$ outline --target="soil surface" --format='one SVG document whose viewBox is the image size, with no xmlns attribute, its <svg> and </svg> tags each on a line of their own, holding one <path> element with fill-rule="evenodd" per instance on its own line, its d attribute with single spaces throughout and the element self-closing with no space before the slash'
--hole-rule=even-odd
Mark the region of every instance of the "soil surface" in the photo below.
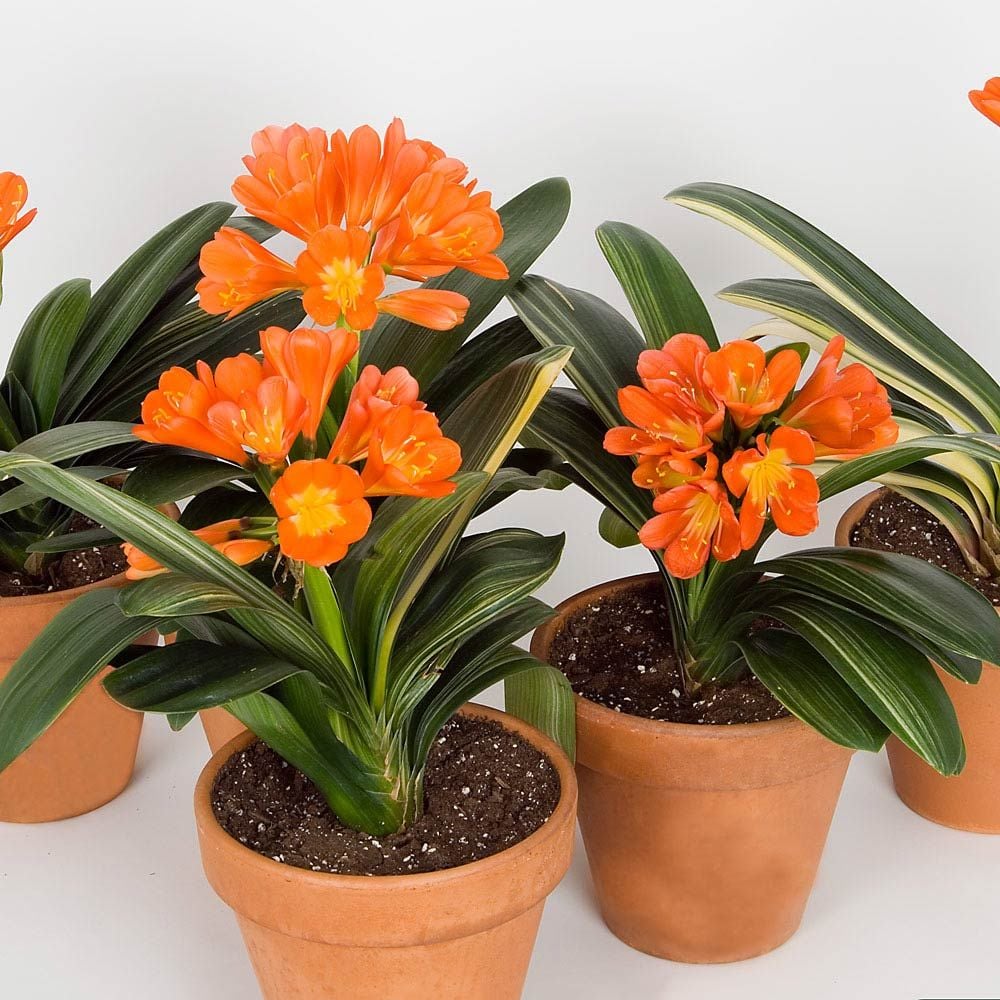
<svg viewBox="0 0 1000 1000">
<path fill-rule="evenodd" d="M 977 577 L 968 567 L 955 540 L 938 519 L 918 505 L 896 493 L 888 491 L 872 505 L 851 532 L 850 541 L 851 546 L 911 555 L 941 567 L 975 587 L 996 605 L 1000 607 L 1000 578 Z"/>
<path fill-rule="evenodd" d="M 119 544 L 113 544 L 108 546 L 88 548 L 65 553 L 49 562 L 41 576 L 33 576 L 26 571 L 12 572 L 0 571 L 0 597 L 15 597 L 41 594 L 72 589 L 113 577 L 126 569 L 127 561 Z M 99 526 L 84 515 L 75 514 L 70 522 L 68 531 L 74 532 L 89 530 Z"/>
<path fill-rule="evenodd" d="M 753 675 L 725 688 L 706 685 L 695 693 L 686 693 L 679 663 L 673 649 L 668 612 L 660 582 L 641 583 L 589 604 L 571 617 L 554 639 L 549 660 L 566 674 L 576 694 L 622 713 L 678 723 L 724 725 L 773 720 L 789 713 Z"/>
<path fill-rule="evenodd" d="M 393 875 L 423 873 L 455 867 L 493 855 L 518 843 L 542 826 L 554 812 L 562 792 L 558 773 L 548 758 L 526 741 L 494 721 L 466 715 L 452 720 L 441 730 L 429 755 L 425 781 L 425 814 L 406 831 L 377 838 L 342 825 L 312 782 L 259 740 L 231 758 L 219 772 L 211 799 L 216 819 L 231 836 L 261 854 L 296 867 L 319 872 L 362 875 Z"/>
</svg>

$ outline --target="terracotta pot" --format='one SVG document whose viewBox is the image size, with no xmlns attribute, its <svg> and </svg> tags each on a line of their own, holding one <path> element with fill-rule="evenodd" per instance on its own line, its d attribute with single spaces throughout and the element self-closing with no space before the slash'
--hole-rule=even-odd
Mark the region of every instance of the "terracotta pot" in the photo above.
<svg viewBox="0 0 1000 1000">
<path fill-rule="evenodd" d="M 68 708 L 26 751 L 0 774 L 0 822 L 35 823 L 63 819 L 88 812 L 109 802 L 122 792 L 132 778 L 143 716 L 119 706 L 105 693 L 100 681 L 106 671 L 90 682 Z M 124 574 L 84 587 L 42 595 L 0 598 L 0 680 L 8 673 L 14 663 L 47 624 L 77 597 L 97 588 L 121 586 L 125 581 Z M 153 634 L 140 642 L 154 645 L 158 637 Z"/>
<path fill-rule="evenodd" d="M 967 831 L 1000 834 L 1000 669 L 985 662 L 981 679 L 977 685 L 968 685 L 938 668 L 938 674 L 954 704 L 967 749 L 967 764 L 959 776 L 943 777 L 893 736 L 886 746 L 896 792 L 901 800 L 914 812 L 939 824 Z M 873 503 L 887 491 L 883 488 L 870 493 L 852 505 L 841 518 L 836 531 L 836 545 L 849 546 L 851 532 Z"/>
<path fill-rule="evenodd" d="M 474 705 L 474 713 L 498 720 L 545 752 L 556 766 L 562 783 L 562 796 L 554 814 L 544 826 L 522 842 L 493 857 L 438 873 L 383 877 L 345 876 L 309 872 L 273 861 L 239 844 L 219 827 L 211 808 L 210 795 L 217 773 L 226 760 L 254 738 L 246 732 L 215 754 L 203 771 L 195 794 L 195 808 L 204 868 L 215 891 L 235 911 L 265 1000 L 515 1000 L 520 997 L 544 903 L 569 867 L 574 834 L 576 784 L 570 762 L 556 746 L 520 720 Z"/>
<path fill-rule="evenodd" d="M 772 950 L 789 938 L 799 925 L 814 879 L 852 752 L 835 745 L 793 717 L 762 723 L 725 726 L 677 724 L 622 714 L 577 697 L 577 766 L 580 823 L 602 916 L 612 932 L 630 946 L 659 957 L 694 963 L 727 962 L 749 958 Z M 555 617 L 536 631 L 531 646 L 534 655 L 547 661 L 553 638 L 577 610 L 620 589 L 652 585 L 659 579 L 655 574 L 628 578 L 588 589 L 560 604 Z"/>
<path fill-rule="evenodd" d="M 247 732 L 246 727 L 222 707 L 199 711 L 199 716 L 208 743 L 213 754 L 217 752 L 238 736 Z"/>
</svg>

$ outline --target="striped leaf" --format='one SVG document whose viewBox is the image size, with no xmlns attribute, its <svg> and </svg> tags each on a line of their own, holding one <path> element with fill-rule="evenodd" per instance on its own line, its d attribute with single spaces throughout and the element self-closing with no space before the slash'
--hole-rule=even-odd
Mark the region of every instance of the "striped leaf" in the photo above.
<svg viewBox="0 0 1000 1000">
<path fill-rule="evenodd" d="M 53 463 L 68 460 L 104 448 L 136 442 L 132 424 L 112 421 L 92 421 L 54 427 L 24 440 L 11 451 L 11 455 L 22 454 Z"/>
<path fill-rule="evenodd" d="M 144 462 L 131 473 L 125 483 L 124 492 L 152 506 L 159 505 L 187 498 L 231 482 L 251 478 L 252 473 L 241 467 L 223 461 L 198 456 L 179 454 L 165 454 Z"/>
<path fill-rule="evenodd" d="M 666 196 L 673 202 L 723 222 L 745 234 L 786 261 L 831 298 L 905 354 L 910 355 L 937 378 L 956 387 L 989 428 L 1000 432 L 1000 386 L 977 362 L 863 262 L 818 229 L 781 206 L 754 193 L 727 185 L 704 183 L 680 187 Z"/>
<path fill-rule="evenodd" d="M 541 731 L 561 747 L 573 762 L 576 755 L 576 738 L 575 697 L 567 677 L 558 669 L 526 655 L 513 661 L 520 667 L 506 676 L 504 683 L 505 710 Z"/>
<path fill-rule="evenodd" d="M 764 629 L 748 633 L 739 644 L 750 668 L 759 679 L 791 713 L 832 741 L 842 746 L 875 752 L 882 748 L 889 731 L 868 708 L 865 703 L 809 643 L 797 634 L 775 629 Z"/>
<path fill-rule="evenodd" d="M 604 222 L 596 231 L 598 244 L 622 287 L 637 319 L 649 349 L 659 349 L 675 334 L 684 332 L 700 335 L 713 350 L 719 347 L 718 337 L 704 303 L 684 270 L 670 251 L 651 235 L 636 227 L 622 222 Z"/>
</svg>

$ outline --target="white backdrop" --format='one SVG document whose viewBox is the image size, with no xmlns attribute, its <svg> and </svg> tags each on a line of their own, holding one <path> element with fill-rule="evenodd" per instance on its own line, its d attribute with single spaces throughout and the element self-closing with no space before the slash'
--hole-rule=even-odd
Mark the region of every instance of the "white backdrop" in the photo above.
<svg viewBox="0 0 1000 1000">
<path fill-rule="evenodd" d="M 1000 71 L 1000 5 L 994 0 L 840 0 L 835 5 L 783 0 L 587 4 L 544 1 L 457 4 L 283 0 L 49 3 L 8 5 L 1 17 L 4 99 L 0 107 L 0 168 L 24 173 L 40 216 L 6 253 L 0 339 L 5 354 L 32 303 L 58 282 L 80 274 L 99 281 L 138 243 L 171 218 L 203 201 L 225 198 L 255 128 L 294 120 L 331 129 L 403 116 L 410 133 L 432 139 L 468 163 L 499 204 L 540 177 L 563 173 L 573 186 L 573 207 L 567 227 L 534 269 L 624 304 L 593 239 L 593 228 L 606 218 L 626 220 L 650 230 L 675 251 L 706 295 L 740 278 L 785 272 L 770 257 L 730 230 L 662 202 L 662 194 L 683 182 L 714 179 L 753 188 L 799 212 L 858 253 L 995 372 L 1000 368 L 997 243 L 1000 232 L 1000 131 L 972 111 L 964 92 Z M 568 555 L 542 596 L 556 601 L 589 583 L 648 567 L 643 552 L 608 550 L 596 536 L 596 508 L 576 492 L 519 499 L 505 514 L 544 531 L 567 530 Z M 724 337 L 739 335 L 752 315 L 718 302 L 711 308 Z M 18 867 L 10 845 L 48 855 L 27 830 L 0 845 L 0 875 Z M 147 995 L 118 989 L 47 992 L 36 983 L 13 997 Z M 634 996 L 659 996 L 654 964 L 633 967 Z M 929 858 L 968 839 L 921 828 Z M 45 948 L 22 949 L 8 933 L 7 944 L 28 963 L 46 962 Z M 0 920 L 24 927 L 5 902 L 0 878 Z M 829 539 L 838 509 L 826 511 L 821 538 Z M 166 983 L 158 997 L 195 995 Z M 536 985 L 536 998 L 570 996 Z M 971 978 L 965 990 L 986 989 L 987 979 Z M 930 988 L 932 976 L 898 995 Z M 632 957 L 617 947 L 608 962 Z M 594 943 L 611 941 L 593 925 Z M 87 921 L 82 909 L 68 927 Z M 613 978 L 600 995 L 614 995 Z"/>
</svg>

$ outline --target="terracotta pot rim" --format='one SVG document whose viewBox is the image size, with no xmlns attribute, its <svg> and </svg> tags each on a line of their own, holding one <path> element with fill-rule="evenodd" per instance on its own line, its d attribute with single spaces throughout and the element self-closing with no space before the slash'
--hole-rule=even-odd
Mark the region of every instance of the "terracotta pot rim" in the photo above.
<svg viewBox="0 0 1000 1000">
<path fill-rule="evenodd" d="M 575 699 L 578 712 L 593 723 L 631 732 L 637 734 L 662 735 L 671 734 L 706 740 L 737 740 L 774 734 L 799 727 L 811 728 L 792 715 L 768 721 L 720 725 L 676 722 L 648 718 L 614 710 L 576 693 Z M 542 646 L 550 643 L 559 629 L 559 619 L 581 604 L 617 585 L 660 580 L 660 575 L 655 572 L 633 575 L 603 582 L 587 588 L 565 599 L 555 606 L 556 614 L 534 632 L 531 644 L 531 653 L 544 661 Z"/>
<path fill-rule="evenodd" d="M 0 596 L 0 605 L 23 608 L 35 605 L 41 605 L 74 600 L 78 597 L 93 590 L 109 587 L 122 587 L 127 581 L 125 571 L 81 586 L 37 594 L 30 594 L 19 596 Z M 175 521 L 180 518 L 180 511 L 175 502 L 158 506 L 161 511 Z"/>
<path fill-rule="evenodd" d="M 211 791 L 219 770 L 237 752 L 259 738 L 249 731 L 232 739 L 213 755 L 201 772 L 195 791 L 195 812 L 203 835 L 210 846 L 240 856 L 242 864 L 265 875 L 279 871 L 284 878 L 309 888 L 330 891 L 392 894 L 407 890 L 440 888 L 454 881 L 478 875 L 485 875 L 508 866 L 559 836 L 562 826 L 569 820 L 575 821 L 577 786 L 572 763 L 561 748 L 538 730 L 512 715 L 475 703 L 470 703 L 460 712 L 490 718 L 529 741 L 549 758 L 559 775 L 561 786 L 560 799 L 552 813 L 543 825 L 523 840 L 490 857 L 435 872 L 398 875 L 350 875 L 311 871 L 273 860 L 242 844 L 221 827 L 211 806 Z"/>
<path fill-rule="evenodd" d="M 870 507 L 890 491 L 889 487 L 881 486 L 863 496 L 851 504 L 838 521 L 835 531 L 835 545 L 841 547 L 850 547 L 850 535 L 856 525 L 868 511 Z"/>
</svg>

